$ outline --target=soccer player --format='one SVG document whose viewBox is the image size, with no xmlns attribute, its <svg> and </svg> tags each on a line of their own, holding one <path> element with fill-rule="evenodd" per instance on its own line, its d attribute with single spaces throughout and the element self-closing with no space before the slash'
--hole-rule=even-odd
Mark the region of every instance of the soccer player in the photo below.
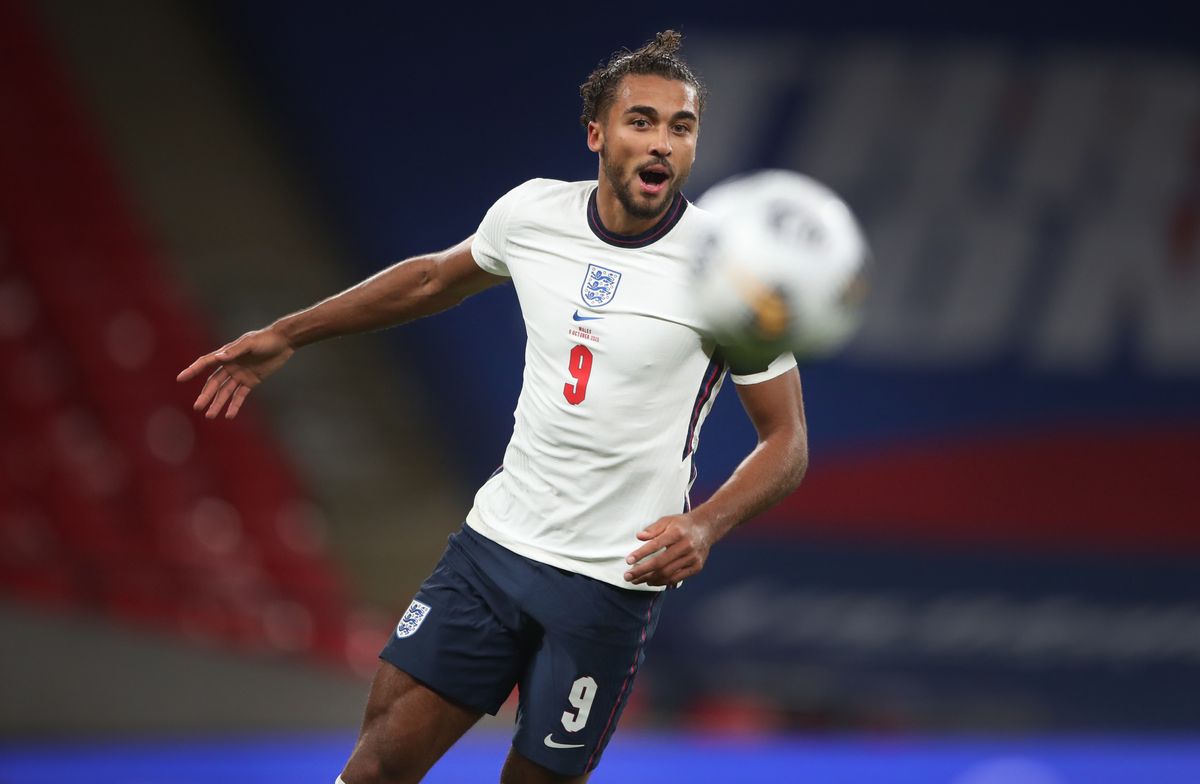
<svg viewBox="0 0 1200 784">
<path fill-rule="evenodd" d="M 345 784 L 417 781 L 482 715 L 496 712 L 514 687 L 520 686 L 516 728 L 501 782 L 585 782 L 611 738 L 659 618 L 665 590 L 700 572 L 715 541 L 798 486 L 807 465 L 806 427 L 796 360 L 788 353 L 761 367 L 728 367 L 719 348 L 704 334 L 686 292 L 691 241 L 710 218 L 680 194 L 694 161 L 705 90 L 678 54 L 681 37 L 668 30 L 637 51 L 617 53 L 581 85 L 588 148 L 599 157 L 598 181 L 530 180 L 508 192 L 487 212 L 475 234 L 446 251 L 408 259 L 327 300 L 239 338 L 185 368 L 179 380 L 209 375 L 194 405 L 209 417 L 235 417 L 250 391 L 287 361 L 297 348 L 325 338 L 390 326 L 446 310 L 476 292 L 512 280 L 527 329 L 526 362 L 512 436 L 501 467 L 481 488 L 463 526 L 408 608 L 383 651 L 358 741 L 339 780 Z M 728 368 L 759 438 L 756 447 L 709 500 L 692 509 L 687 499 L 701 427 Z"/>
</svg>

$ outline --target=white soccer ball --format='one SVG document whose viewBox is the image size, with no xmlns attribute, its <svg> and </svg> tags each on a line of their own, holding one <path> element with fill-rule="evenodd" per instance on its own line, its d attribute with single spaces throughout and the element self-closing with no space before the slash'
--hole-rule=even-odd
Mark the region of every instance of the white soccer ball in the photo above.
<svg viewBox="0 0 1200 784">
<path fill-rule="evenodd" d="M 764 170 L 729 179 L 710 188 L 696 204 L 715 217 L 711 229 L 704 233 L 696 250 L 692 294 L 707 330 L 732 357 L 759 362 L 789 350 L 803 359 L 827 355 L 847 343 L 860 321 L 869 249 L 862 231 L 848 207 L 832 190 L 807 177 L 787 170 Z"/>
</svg>

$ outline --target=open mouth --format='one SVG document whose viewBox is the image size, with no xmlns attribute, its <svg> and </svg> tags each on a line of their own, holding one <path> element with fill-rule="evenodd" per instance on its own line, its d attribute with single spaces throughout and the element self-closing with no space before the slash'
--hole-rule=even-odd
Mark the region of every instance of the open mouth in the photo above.
<svg viewBox="0 0 1200 784">
<path fill-rule="evenodd" d="M 656 194 L 662 190 L 669 179 L 669 174 L 665 169 L 658 167 L 653 167 L 639 172 L 639 177 L 641 181 L 643 191 L 650 194 Z"/>
</svg>

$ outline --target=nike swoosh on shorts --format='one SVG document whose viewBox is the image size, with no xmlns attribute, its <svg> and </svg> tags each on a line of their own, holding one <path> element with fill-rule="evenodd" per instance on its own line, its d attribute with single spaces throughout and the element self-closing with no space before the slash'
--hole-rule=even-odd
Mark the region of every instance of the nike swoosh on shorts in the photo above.
<svg viewBox="0 0 1200 784">
<path fill-rule="evenodd" d="M 545 745 L 550 748 L 566 749 L 575 748 L 580 748 L 584 746 L 584 744 L 563 744 L 556 742 L 552 739 L 552 732 L 545 737 L 544 742 Z"/>
</svg>

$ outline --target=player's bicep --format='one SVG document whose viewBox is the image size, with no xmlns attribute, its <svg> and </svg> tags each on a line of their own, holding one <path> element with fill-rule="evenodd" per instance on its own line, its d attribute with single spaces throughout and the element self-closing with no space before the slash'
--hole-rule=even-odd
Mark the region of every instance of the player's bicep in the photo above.
<svg viewBox="0 0 1200 784">
<path fill-rule="evenodd" d="M 434 266 L 438 290 L 457 301 L 494 286 L 507 282 L 509 278 L 486 271 L 476 261 L 472 252 L 473 236 L 434 256 Z"/>
<path fill-rule="evenodd" d="M 800 378 L 797 368 L 793 367 L 787 371 L 763 382 L 736 385 L 739 398 L 761 441 L 775 435 L 783 435 L 806 439 L 806 423 Z"/>
</svg>

